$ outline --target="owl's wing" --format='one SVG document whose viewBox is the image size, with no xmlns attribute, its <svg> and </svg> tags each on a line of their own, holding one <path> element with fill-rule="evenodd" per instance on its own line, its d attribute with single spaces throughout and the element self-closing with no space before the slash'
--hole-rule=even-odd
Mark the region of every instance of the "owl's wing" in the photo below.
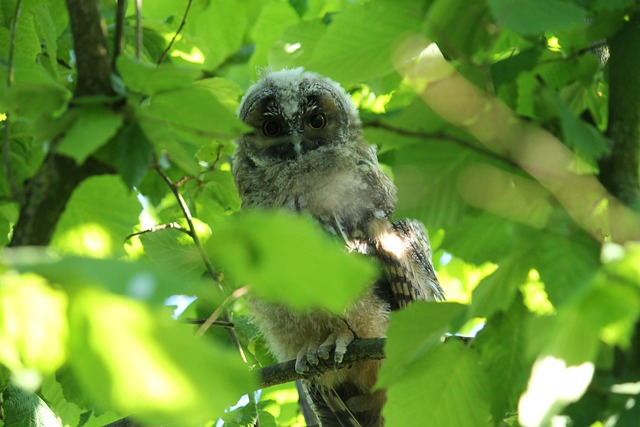
<svg viewBox="0 0 640 427">
<path fill-rule="evenodd" d="M 423 224 L 416 220 L 402 219 L 392 223 L 389 228 L 377 236 L 376 249 L 377 255 L 382 261 L 383 268 L 386 274 L 388 290 L 392 299 L 392 308 L 396 309 L 403 308 L 413 301 L 422 300 L 444 300 L 445 298 L 434 269 L 431 258 L 432 254 L 427 232 Z"/>
</svg>

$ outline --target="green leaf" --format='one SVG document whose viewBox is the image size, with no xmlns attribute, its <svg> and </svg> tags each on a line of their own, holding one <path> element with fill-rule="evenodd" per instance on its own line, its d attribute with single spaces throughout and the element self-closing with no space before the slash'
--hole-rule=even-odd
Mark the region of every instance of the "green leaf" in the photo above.
<svg viewBox="0 0 640 427">
<path fill-rule="evenodd" d="M 210 88 L 196 85 L 192 87 L 158 94 L 152 97 L 148 106 L 140 108 L 138 112 L 143 120 L 153 120 L 152 126 L 173 127 L 185 131 L 185 135 L 193 134 L 197 137 L 203 134 L 211 139 L 216 138 L 234 138 L 248 128 L 226 107 L 220 102 Z M 199 143 L 201 139 L 195 139 Z"/>
<path fill-rule="evenodd" d="M 393 313 L 387 335 L 387 344 L 385 350 L 386 358 L 379 375 L 378 386 L 386 387 L 404 378 L 411 370 L 413 364 L 440 343 L 444 334 L 457 331 L 462 324 L 466 306 L 456 303 L 441 303 L 421 301 L 417 301 L 405 309 Z"/>
<path fill-rule="evenodd" d="M 3 427 L 62 427 L 61 422 L 42 399 L 35 394 L 24 391 L 14 386 L 9 386 L 2 394 L 4 418 Z"/>
<path fill-rule="evenodd" d="M 353 5 L 334 17 L 325 34 L 316 44 L 312 58 L 306 66 L 322 74 L 327 75 L 344 84 L 358 82 L 391 73 L 394 69 L 393 59 L 397 46 L 410 34 L 418 31 L 425 12 L 423 3 L 408 1 L 383 0 Z"/>
<path fill-rule="evenodd" d="M 96 176 L 83 181 L 74 192 L 57 226 L 50 245 L 62 253 L 105 258 L 114 255 L 123 255 L 125 238 L 132 232 L 142 208 L 134 193 L 127 190 L 120 179 L 116 176 Z"/>
<path fill-rule="evenodd" d="M 56 370 L 65 362 L 68 353 L 65 344 L 69 330 L 66 317 L 67 299 L 65 294 L 48 286 L 44 279 L 31 273 L 19 275 L 9 271 L 3 273 L 0 278 L 0 363 L 9 368 L 18 379 L 27 370 L 34 370 L 43 373 L 50 373 Z M 25 384 L 25 386 L 33 386 L 33 384 Z"/>
<path fill-rule="evenodd" d="M 201 71 L 197 69 L 182 67 L 173 64 L 165 63 L 158 65 L 152 64 L 138 60 L 131 56 L 125 54 L 118 57 L 116 65 L 119 72 L 128 89 L 147 95 L 152 95 L 159 92 L 176 89 L 189 87 L 195 79 L 201 75 Z"/>
<path fill-rule="evenodd" d="M 203 65 L 208 69 L 214 69 L 241 47 L 244 39 L 248 24 L 247 9 L 247 3 L 234 0 L 218 0 L 211 2 L 194 3 L 189 15 L 186 26 L 197 40 L 203 51 L 205 60 Z M 202 10 L 203 3 L 208 5 Z"/>
<path fill-rule="evenodd" d="M 11 113 L 14 118 L 26 119 L 30 122 L 36 122 L 44 118 L 50 119 L 58 115 L 65 110 L 68 102 L 71 98 L 71 92 L 61 85 L 52 80 L 48 73 L 41 69 L 25 70 L 15 71 L 26 79 L 16 79 L 16 83 L 6 90 L 0 88 L 0 109 Z M 38 102 L 32 101 L 38 98 Z M 51 126 L 48 121 L 46 125 Z"/>
<path fill-rule="evenodd" d="M 299 66 L 305 66 L 310 60 L 317 44 L 324 34 L 327 28 L 321 19 L 305 20 L 286 28 L 279 39 L 271 46 L 269 53 L 269 64 L 276 69 Z"/>
<path fill-rule="evenodd" d="M 465 0 L 436 0 L 429 9 L 425 24 L 428 37 L 434 42 L 438 44 L 439 48 L 446 52 L 453 51 L 456 55 L 463 54 L 471 56 L 483 51 L 490 39 L 489 29 L 490 25 L 489 11 L 485 2 L 469 2 Z"/>
<path fill-rule="evenodd" d="M 97 149 L 108 142 L 118 131 L 124 121 L 123 116 L 114 112 L 110 109 L 99 105 L 81 107 L 76 113 L 75 120 L 62 139 L 57 147 L 57 151 L 74 159 L 78 164 L 82 163 Z"/>
<path fill-rule="evenodd" d="M 568 239 L 551 235 L 547 235 L 537 246 L 535 256 L 531 257 L 540 275 L 541 279 L 545 284 L 545 289 L 552 304 L 559 305 L 572 295 L 582 290 L 595 275 L 599 264 L 600 245 L 588 236 L 578 234 Z"/>
<path fill-rule="evenodd" d="M 172 271 L 176 274 L 180 274 L 192 280 L 198 278 L 202 273 L 205 267 L 202 259 L 191 237 L 177 230 L 171 229 L 148 233 L 139 236 L 144 247 L 145 257 L 149 259 L 154 265 L 161 266 L 166 270 Z M 174 293 L 186 292 L 186 288 L 181 291 L 175 288 Z"/>
<path fill-rule="evenodd" d="M 207 243 L 207 251 L 214 262 L 222 272 L 233 277 L 237 283 L 250 284 L 257 295 L 269 300 L 279 302 L 300 309 L 312 307 L 322 307 L 337 313 L 341 311 L 362 292 L 363 288 L 374 280 L 377 270 L 369 260 L 357 254 L 347 254 L 341 245 L 335 242 L 306 217 L 298 216 L 288 212 L 279 211 L 270 213 L 264 212 L 250 212 L 234 218 L 215 231 Z"/>
<path fill-rule="evenodd" d="M 539 237 L 539 231 L 534 229 L 500 217 L 487 212 L 481 212 L 466 217 L 464 221 L 460 221 L 456 227 L 451 226 L 445 237 L 443 245 L 447 250 L 469 262 L 479 265 L 487 261 L 495 262 L 507 257 L 515 251 L 522 249 L 522 245 L 528 244 Z"/>
<path fill-rule="evenodd" d="M 139 124 L 134 122 L 125 124 L 114 138 L 101 150 L 96 155 L 98 158 L 114 165 L 123 181 L 128 188 L 132 188 L 138 185 L 148 171 L 154 152 L 153 146 L 139 126 Z"/>
<path fill-rule="evenodd" d="M 466 213 L 467 207 L 458 193 L 456 181 L 458 175 L 465 166 L 472 162 L 475 157 L 473 153 L 456 145 L 439 139 L 433 139 L 398 150 L 394 155 L 392 164 L 394 172 L 395 182 L 398 188 L 398 215 L 421 218 L 429 228 L 437 228 L 459 224 Z"/>
<path fill-rule="evenodd" d="M 34 2 L 28 3 L 28 11 L 34 15 L 35 21 L 35 27 L 39 36 L 43 40 L 45 45 L 50 69 L 55 77 L 59 78 L 58 65 L 56 61 L 58 54 L 58 46 L 57 39 L 61 32 L 68 24 L 68 16 L 65 12 L 64 2 L 61 0 L 54 0 L 46 2 Z"/>
<path fill-rule="evenodd" d="M 218 419 L 225 407 L 236 403 L 241 396 L 257 387 L 257 380 L 234 351 L 217 347 L 212 342 L 196 338 L 190 329 L 173 321 L 162 315 L 155 315 L 138 302 L 93 289 L 87 288 L 74 295 L 69 315 L 72 332 L 70 336 L 71 365 L 77 379 L 84 389 L 100 406 L 113 408 L 125 414 L 132 414 L 150 424 L 161 424 L 177 420 L 183 425 Z"/>
<path fill-rule="evenodd" d="M 299 22 L 299 18 L 296 12 L 288 2 L 271 0 L 267 2 L 262 8 L 256 22 L 252 25 L 251 37 L 255 44 L 255 50 L 250 60 L 250 64 L 253 68 L 258 67 L 263 67 L 269 65 L 268 60 L 269 51 L 282 34 L 286 28 Z"/>
<path fill-rule="evenodd" d="M 480 368 L 476 354 L 460 342 L 451 342 L 440 346 L 414 360 L 407 369 L 407 374 L 388 387 L 387 400 L 383 414 L 387 425 L 400 426 L 415 425 L 416 420 L 427 420 L 430 425 L 441 427 L 477 427 L 490 425 L 490 419 L 488 385 L 486 377 Z"/>
<path fill-rule="evenodd" d="M 489 0 L 488 4 L 496 20 L 502 25 L 518 34 L 529 36 L 540 34 L 546 31 L 551 32 L 557 30 L 571 28 L 583 25 L 587 22 L 587 11 L 573 2 L 558 0 Z"/>
<path fill-rule="evenodd" d="M 549 89 L 545 91 L 544 97 L 550 105 L 554 107 L 560 119 L 564 138 L 563 142 L 578 153 L 585 155 L 594 162 L 605 155 L 609 154 L 611 150 L 611 141 L 608 139 L 594 127 L 586 123 L 575 115 L 560 98 L 556 92 Z"/>
<path fill-rule="evenodd" d="M 196 274 L 186 274 L 165 266 L 153 266 L 146 262 L 136 261 L 104 260 L 88 258 L 79 258 L 71 257 L 58 260 L 51 259 L 43 261 L 44 253 L 35 253 L 30 250 L 19 250 L 11 252 L 7 255 L 12 266 L 22 272 L 33 272 L 46 278 L 50 283 L 54 283 L 62 286 L 69 291 L 90 284 L 118 294 L 160 305 L 171 295 L 192 293 L 199 282 Z"/>
<path fill-rule="evenodd" d="M 480 361 L 487 375 L 493 395 L 491 402 L 493 417 L 495 421 L 502 420 L 510 410 L 516 408 L 520 394 L 525 390 L 530 368 L 526 363 L 525 354 L 526 337 L 525 330 L 526 309 L 518 297 L 508 309 L 493 316 L 489 319 L 474 341 L 475 345 L 480 352 Z"/>
<path fill-rule="evenodd" d="M 506 311 L 512 304 L 518 289 L 525 281 L 531 267 L 527 254 L 513 254 L 501 260 L 500 260 L 497 271 L 482 280 L 474 290 L 472 296 L 472 304 L 468 318 L 479 317 L 491 317 L 497 312 Z"/>
</svg>

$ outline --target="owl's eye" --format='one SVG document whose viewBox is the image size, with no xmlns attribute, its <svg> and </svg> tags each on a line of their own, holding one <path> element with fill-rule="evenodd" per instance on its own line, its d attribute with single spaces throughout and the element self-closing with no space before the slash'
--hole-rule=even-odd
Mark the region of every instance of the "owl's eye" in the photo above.
<svg viewBox="0 0 640 427">
<path fill-rule="evenodd" d="M 311 128 L 315 129 L 319 129 L 323 128 L 326 124 L 326 119 L 324 115 L 319 113 L 316 113 L 309 116 L 308 123 Z"/>
<path fill-rule="evenodd" d="M 273 136 L 277 136 L 280 132 L 280 125 L 276 122 L 272 120 L 268 120 L 263 123 L 262 128 L 264 135 L 272 137 Z"/>
</svg>

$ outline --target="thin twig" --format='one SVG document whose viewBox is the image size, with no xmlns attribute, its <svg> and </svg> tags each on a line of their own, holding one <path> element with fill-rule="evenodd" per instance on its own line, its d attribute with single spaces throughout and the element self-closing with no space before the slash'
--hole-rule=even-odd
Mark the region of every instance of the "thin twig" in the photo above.
<svg viewBox="0 0 640 427">
<path fill-rule="evenodd" d="M 503 156 L 499 153 L 485 148 L 481 146 L 445 133 L 429 133 L 398 128 L 376 120 L 377 121 L 366 122 L 363 127 L 377 128 L 403 136 L 432 140 L 437 139 L 450 141 L 465 148 L 508 164 L 512 166 L 519 167 L 518 164 L 508 157 Z"/>
<path fill-rule="evenodd" d="M 202 336 L 218 319 L 223 313 L 227 306 L 233 301 L 241 297 L 246 295 L 248 292 L 248 288 L 249 287 L 245 286 L 237 289 L 228 296 L 205 321 L 197 331 L 197 336 Z"/>
<path fill-rule="evenodd" d="M 143 39 L 142 16 L 142 0 L 135 0 L 136 18 L 136 36 L 135 51 L 136 59 L 140 59 L 142 51 L 143 43 Z"/>
<path fill-rule="evenodd" d="M 188 224 L 188 229 L 208 273 L 221 292 L 224 292 L 219 280 L 219 276 L 213 267 L 202 245 L 193 222 L 193 218 L 185 200 L 177 187 L 157 163 L 153 167 L 162 178 L 170 189 L 178 203 Z M 234 329 L 228 329 L 233 345 L 237 348 L 244 362 L 247 363 L 247 359 L 240 343 Z M 218 317 L 222 317 L 223 322 L 229 320 L 229 315 L 223 303 L 223 311 L 213 319 L 214 321 Z"/>
<path fill-rule="evenodd" d="M 215 326 L 227 328 L 233 328 L 235 327 L 234 323 L 224 321 L 216 320 L 212 322 L 211 321 L 211 326 Z M 209 318 L 205 319 L 187 319 L 183 320 L 184 323 L 197 325 L 201 325 L 209 321 Z"/>
<path fill-rule="evenodd" d="M 112 68 L 116 70 L 115 64 L 117 59 L 124 50 L 125 40 L 125 32 L 124 28 L 125 22 L 125 17 L 127 5 L 127 0 L 117 0 L 116 16 L 115 21 L 114 49 L 113 53 Z"/>
<path fill-rule="evenodd" d="M 183 213 L 188 225 L 188 230 L 202 258 L 208 273 L 217 284 L 222 291 L 222 287 L 219 285 L 218 278 L 219 276 L 211 264 L 205 251 L 202 245 L 193 222 L 193 217 L 186 202 L 183 197 L 178 188 L 164 172 L 158 164 L 153 167 L 169 187 L 178 202 L 179 206 Z"/>
<path fill-rule="evenodd" d="M 15 44 L 17 32 L 18 22 L 20 17 L 22 2 L 22 0 L 17 0 L 10 32 L 9 59 L 8 75 L 7 84 L 8 87 L 12 86 L 14 78 L 14 64 Z"/>
<path fill-rule="evenodd" d="M 186 229 L 176 222 L 172 222 L 170 223 L 162 224 L 137 232 L 130 234 L 125 237 L 125 241 L 127 241 L 133 237 L 155 232 L 161 231 L 169 229 L 174 229 L 184 233 L 192 237 L 192 233 Z"/>
<path fill-rule="evenodd" d="M 187 16 L 189 12 L 192 2 L 192 0 L 188 0 L 187 6 L 184 14 L 183 15 L 182 20 L 172 39 L 166 49 L 162 53 L 157 63 L 159 66 L 163 62 L 166 56 L 171 49 L 175 41 L 186 23 Z"/>
</svg>

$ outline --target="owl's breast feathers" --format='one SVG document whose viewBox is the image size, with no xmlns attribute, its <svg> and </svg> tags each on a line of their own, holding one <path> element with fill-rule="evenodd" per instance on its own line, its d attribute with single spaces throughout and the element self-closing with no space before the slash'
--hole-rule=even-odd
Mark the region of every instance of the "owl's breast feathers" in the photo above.
<svg viewBox="0 0 640 427">
<path fill-rule="evenodd" d="M 282 207 L 296 211 L 307 211 L 324 225 L 332 225 L 337 218 L 347 230 L 356 231 L 366 225 L 372 217 L 387 218 L 392 215 L 396 200 L 396 190 L 394 185 L 379 167 L 373 148 L 360 140 L 346 145 L 321 147 L 299 158 L 256 167 L 245 157 L 237 155 L 234 164 L 234 174 L 244 207 L 278 208 Z M 255 186 L 256 181 L 261 183 L 260 187 Z"/>
</svg>

